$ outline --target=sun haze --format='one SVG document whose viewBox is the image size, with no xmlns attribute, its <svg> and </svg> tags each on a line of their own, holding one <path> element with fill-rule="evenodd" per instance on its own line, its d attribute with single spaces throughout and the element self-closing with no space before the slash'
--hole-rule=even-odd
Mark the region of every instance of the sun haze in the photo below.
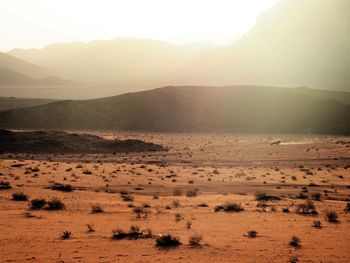
<svg viewBox="0 0 350 263">
<path fill-rule="evenodd" d="M 107 39 L 117 37 L 133 37 L 162 40 L 174 43 L 203 42 L 212 42 L 218 44 L 229 44 L 246 32 L 255 24 L 257 16 L 263 11 L 273 6 L 279 0 L 182 0 L 101 0 L 54 0 L 50 1 L 40 0 L 2 0 L 0 4 L 0 50 L 7 51 L 15 47 L 24 48 L 41 47 L 53 42 L 87 41 L 98 39 Z"/>
</svg>

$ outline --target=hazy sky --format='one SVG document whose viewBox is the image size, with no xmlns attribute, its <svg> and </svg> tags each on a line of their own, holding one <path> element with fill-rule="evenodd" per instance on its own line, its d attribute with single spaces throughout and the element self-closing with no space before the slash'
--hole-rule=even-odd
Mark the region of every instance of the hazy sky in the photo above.
<svg viewBox="0 0 350 263">
<path fill-rule="evenodd" d="M 0 51 L 7 51 L 13 48 L 22 48 L 41 47 L 54 42 L 88 41 L 99 39 L 108 39 L 118 37 L 133 37 L 164 40 L 175 43 L 185 43 L 197 41 L 203 41 L 221 44 L 227 44 L 238 38 L 253 26 L 259 13 L 271 7 L 281 0 L 0 0 Z"/>
</svg>

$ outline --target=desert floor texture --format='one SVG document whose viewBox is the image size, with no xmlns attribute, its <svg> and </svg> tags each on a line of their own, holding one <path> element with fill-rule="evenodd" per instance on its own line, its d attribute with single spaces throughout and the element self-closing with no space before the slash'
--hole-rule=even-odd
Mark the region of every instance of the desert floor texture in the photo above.
<svg viewBox="0 0 350 263">
<path fill-rule="evenodd" d="M 132 133 L 106 133 L 96 133 L 108 139 L 134 138 L 163 145 L 169 149 L 165 152 L 156 152 L 74 155 L 0 154 L 0 262 L 198 262 L 350 262 L 350 150 L 350 138 L 330 136 L 266 135 Z M 64 209 L 31 209 L 31 200 L 41 198 L 49 201 L 57 197 L 64 205 Z M 156 245 L 157 235 L 170 234 L 180 239 L 181 246 L 161 248 Z M 145 238 L 113 238 L 112 234 L 128 232 L 131 226 L 150 235 Z M 238 211 L 225 211 L 226 207 L 235 203 L 244 210 Z M 24 193 L 29 200 L 15 201 L 15 193 Z M 299 247 L 289 244 L 294 236 L 300 239 Z M 277 138 L 282 140 L 281 145 L 270 146 L 270 141 Z M 189 238 L 196 236 L 200 245 L 190 245 Z M 71 232 L 67 239 L 63 238 L 63 231 Z M 247 235 L 249 231 L 256 231 L 256 237 Z M 314 227 L 318 220 L 322 227 Z"/>
</svg>

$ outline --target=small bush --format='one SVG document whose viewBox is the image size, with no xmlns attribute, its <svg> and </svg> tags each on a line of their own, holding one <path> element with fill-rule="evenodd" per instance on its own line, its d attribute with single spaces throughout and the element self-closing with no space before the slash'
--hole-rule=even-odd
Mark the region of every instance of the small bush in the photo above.
<svg viewBox="0 0 350 263">
<path fill-rule="evenodd" d="M 95 232 L 95 229 L 93 224 L 88 224 L 86 225 L 87 227 L 87 232 L 90 233 Z"/>
<path fill-rule="evenodd" d="M 201 235 L 192 235 L 189 239 L 189 245 L 193 247 L 197 247 L 201 245 L 200 243 L 202 240 L 203 239 Z"/>
<path fill-rule="evenodd" d="M 175 196 L 181 196 L 182 194 L 182 190 L 180 189 L 174 189 L 173 194 Z"/>
<path fill-rule="evenodd" d="M 267 201 L 268 199 L 268 197 L 266 193 L 262 192 L 257 192 L 255 195 L 255 199 L 258 201 Z"/>
<path fill-rule="evenodd" d="M 124 231 L 121 229 L 115 229 L 114 231 L 113 229 L 112 239 L 114 239 L 118 240 L 123 239 L 128 237 L 128 234 Z"/>
<path fill-rule="evenodd" d="M 307 200 L 305 203 L 299 204 L 297 208 L 297 212 L 303 215 L 317 215 L 318 213 L 315 208 L 315 207 L 314 203 L 310 200 Z"/>
<path fill-rule="evenodd" d="M 175 216 L 175 222 L 178 222 L 184 219 L 182 215 L 180 213 L 176 213 Z"/>
<path fill-rule="evenodd" d="M 338 213 L 336 211 L 332 210 L 328 210 L 326 213 L 326 217 L 329 222 L 333 223 L 337 223 L 338 221 Z"/>
<path fill-rule="evenodd" d="M 83 174 L 90 175 L 93 173 L 89 170 L 87 169 L 84 169 L 83 172 Z"/>
<path fill-rule="evenodd" d="M 61 238 L 65 240 L 65 239 L 69 239 L 71 236 L 71 232 L 69 231 L 64 231 L 61 237 Z"/>
<path fill-rule="evenodd" d="M 172 205 L 174 208 L 178 208 L 180 206 L 180 202 L 178 200 L 174 200 L 172 204 Z"/>
<path fill-rule="evenodd" d="M 148 229 L 145 232 L 140 230 L 140 227 L 136 225 L 131 225 L 133 226 L 130 226 L 129 232 L 126 232 L 121 229 L 119 229 L 113 230 L 112 239 L 120 240 L 121 239 L 130 239 L 147 238 L 151 238 L 153 237 L 152 230 Z"/>
<path fill-rule="evenodd" d="M 134 206 L 133 211 L 136 215 L 136 216 L 139 220 L 140 219 L 142 215 L 145 218 L 149 217 L 148 216 L 148 210 L 143 207 L 135 207 Z"/>
<path fill-rule="evenodd" d="M 282 210 L 282 212 L 287 213 L 291 212 L 290 211 L 288 207 L 283 207 Z"/>
<path fill-rule="evenodd" d="M 28 196 L 25 194 L 21 192 L 22 193 L 13 193 L 12 196 L 12 200 L 15 201 L 26 201 L 28 200 Z"/>
<path fill-rule="evenodd" d="M 47 202 L 48 208 L 48 210 L 61 210 L 65 208 L 65 206 L 63 202 L 59 199 L 57 198 L 53 198 L 53 199 Z"/>
<path fill-rule="evenodd" d="M 221 211 L 222 210 L 226 212 L 240 212 L 244 210 L 242 206 L 239 204 L 232 202 L 227 202 L 222 205 L 219 205 L 215 207 L 215 212 Z"/>
<path fill-rule="evenodd" d="M 296 196 L 296 198 L 301 199 L 307 199 L 308 197 L 308 195 L 302 192 L 300 192 L 299 195 Z"/>
<path fill-rule="evenodd" d="M 48 202 L 44 199 L 32 199 L 31 202 L 31 209 L 42 209 L 46 204 Z"/>
<path fill-rule="evenodd" d="M 195 190 L 189 190 L 186 192 L 186 196 L 189 197 L 193 197 L 197 196 L 197 191 Z"/>
<path fill-rule="evenodd" d="M 128 194 L 120 196 L 122 197 L 123 201 L 127 202 L 131 202 L 134 201 L 134 197 Z"/>
<path fill-rule="evenodd" d="M 153 238 L 153 233 L 152 229 L 146 229 L 145 233 L 143 234 L 143 238 Z"/>
<path fill-rule="evenodd" d="M 224 209 L 223 205 L 217 205 L 216 207 L 215 205 L 214 211 L 217 212 L 218 212 Z"/>
<path fill-rule="evenodd" d="M 180 239 L 169 234 L 165 234 L 167 235 L 159 235 L 156 239 L 156 245 L 159 247 L 175 247 L 181 245 Z"/>
<path fill-rule="evenodd" d="M 57 183 L 53 184 L 50 188 L 50 189 L 58 191 L 69 192 L 73 191 L 74 189 L 71 185 L 67 184 L 64 184 Z"/>
<path fill-rule="evenodd" d="M 192 220 L 191 222 L 190 220 L 186 222 L 186 227 L 187 229 L 191 229 L 192 225 Z"/>
<path fill-rule="evenodd" d="M 313 222 L 313 227 L 321 229 L 319 228 L 322 228 L 322 225 L 320 221 L 316 220 L 314 221 Z"/>
<path fill-rule="evenodd" d="M 143 235 L 141 230 L 140 230 L 139 226 L 135 225 L 131 225 L 133 226 L 130 226 L 130 229 L 128 233 L 128 237 L 131 239 L 136 239 L 142 237 L 142 235 Z"/>
<path fill-rule="evenodd" d="M 301 240 L 297 237 L 295 236 L 294 235 L 289 243 L 289 245 L 290 245 L 296 248 L 300 248 L 301 246 Z"/>
<path fill-rule="evenodd" d="M 257 231 L 253 230 L 247 232 L 248 237 L 252 238 L 256 238 L 257 236 Z"/>
<path fill-rule="evenodd" d="M 224 211 L 229 212 L 239 212 L 244 210 L 241 206 L 240 204 L 228 202 L 224 204 Z"/>
<path fill-rule="evenodd" d="M 312 199 L 317 201 L 321 201 L 322 196 L 321 193 L 317 192 L 313 193 L 312 193 L 311 197 Z"/>
<path fill-rule="evenodd" d="M 11 183 L 6 181 L 1 181 L 0 184 L 0 190 L 12 189 L 11 188 L 13 187 L 9 184 Z"/>
<path fill-rule="evenodd" d="M 295 256 L 294 256 L 290 258 L 289 262 L 292 263 L 297 263 L 299 261 L 297 257 Z"/>
<path fill-rule="evenodd" d="M 103 213 L 104 211 L 100 205 L 95 205 L 91 206 L 91 213 L 95 214 L 98 213 Z"/>
<path fill-rule="evenodd" d="M 257 192 L 255 195 L 256 200 L 259 201 L 277 201 L 282 199 L 278 196 L 272 195 L 267 195 L 266 193 L 262 192 Z M 279 189 L 278 186 L 277 189 Z"/>
</svg>

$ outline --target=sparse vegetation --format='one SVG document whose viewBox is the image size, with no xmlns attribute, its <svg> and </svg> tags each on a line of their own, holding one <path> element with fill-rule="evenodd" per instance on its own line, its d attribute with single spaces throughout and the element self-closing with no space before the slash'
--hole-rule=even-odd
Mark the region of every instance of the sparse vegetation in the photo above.
<svg viewBox="0 0 350 263">
<path fill-rule="evenodd" d="M 244 210 L 242 206 L 239 204 L 232 202 L 226 202 L 225 204 L 219 205 L 215 207 L 215 212 L 221 211 L 222 210 L 226 212 L 240 212 Z"/>
<path fill-rule="evenodd" d="M 61 236 L 61 238 L 65 240 L 70 238 L 72 233 L 69 231 L 64 231 Z"/>
<path fill-rule="evenodd" d="M 131 225 L 129 231 L 127 232 L 119 228 L 112 231 L 112 239 L 118 240 L 125 239 L 131 239 L 148 238 L 152 238 L 153 236 L 152 232 L 149 228 L 145 231 L 141 231 L 140 227 L 136 225 Z"/>
<path fill-rule="evenodd" d="M 103 213 L 104 211 L 102 207 L 100 205 L 96 204 L 94 205 L 92 205 L 91 208 L 91 213 L 95 214 L 99 213 Z"/>
<path fill-rule="evenodd" d="M 297 257 L 295 256 L 294 256 L 290 258 L 289 263 L 297 263 L 299 261 Z"/>
<path fill-rule="evenodd" d="M 256 238 L 257 236 L 257 231 L 253 230 L 247 232 L 248 237 L 252 238 Z"/>
<path fill-rule="evenodd" d="M 338 213 L 336 211 L 329 209 L 331 210 L 326 211 L 326 217 L 329 222 L 333 223 L 337 223 L 339 222 L 338 219 Z"/>
<path fill-rule="evenodd" d="M 84 169 L 83 172 L 83 174 L 87 175 L 91 175 L 93 173 L 88 169 Z"/>
<path fill-rule="evenodd" d="M 145 218 L 147 218 L 148 214 L 148 210 L 144 207 L 138 206 L 133 208 L 133 212 L 135 213 L 138 219 L 139 219 L 143 216 Z"/>
<path fill-rule="evenodd" d="M 321 201 L 322 196 L 321 193 L 317 192 L 313 192 L 315 193 L 312 193 L 311 197 L 312 199 L 317 201 Z"/>
<path fill-rule="evenodd" d="M 281 212 L 288 213 L 290 212 L 289 207 L 283 207 L 282 210 L 283 211 Z"/>
<path fill-rule="evenodd" d="M 189 190 L 186 192 L 186 196 L 189 197 L 193 197 L 197 196 L 197 191 L 195 190 Z"/>
<path fill-rule="evenodd" d="M 182 194 L 182 190 L 177 188 L 178 189 L 174 189 L 173 194 L 175 196 L 181 196 Z"/>
<path fill-rule="evenodd" d="M 289 245 L 290 245 L 296 248 L 300 248 L 301 246 L 301 241 L 297 236 L 293 236 L 290 242 L 289 241 Z"/>
<path fill-rule="evenodd" d="M 268 199 L 268 197 L 266 193 L 262 192 L 257 192 L 255 195 L 255 199 L 258 201 L 267 201 Z"/>
<path fill-rule="evenodd" d="M 314 221 L 313 222 L 313 227 L 321 229 L 319 228 L 322 228 L 322 223 L 320 221 L 316 220 Z"/>
<path fill-rule="evenodd" d="M 129 194 L 130 193 L 125 192 L 121 192 L 120 194 L 123 200 L 123 201 L 127 202 L 131 202 L 134 201 L 134 197 Z"/>
<path fill-rule="evenodd" d="M 255 195 L 255 199 L 258 201 L 267 201 L 280 200 L 281 198 L 277 196 L 272 195 L 268 195 L 264 192 L 257 192 Z"/>
<path fill-rule="evenodd" d="M 304 215 L 316 215 L 319 213 L 316 210 L 314 203 L 310 200 L 308 199 L 307 201 L 298 205 L 297 210 L 298 213 Z"/>
<path fill-rule="evenodd" d="M 181 245 L 180 239 L 169 234 L 165 234 L 167 235 L 161 235 L 157 236 L 156 241 L 156 245 L 159 247 L 175 247 Z"/>
<path fill-rule="evenodd" d="M 88 224 L 86 225 L 87 227 L 87 232 L 90 233 L 95 232 L 95 229 L 93 224 Z"/>
<path fill-rule="evenodd" d="M 1 181 L 0 184 L 0 190 L 5 190 L 13 188 L 12 187 L 10 183 L 10 182 L 5 181 Z"/>
<path fill-rule="evenodd" d="M 53 184 L 51 187 L 50 185 L 50 189 L 58 191 L 69 192 L 73 191 L 74 189 L 71 185 L 67 184 L 64 184 L 57 183 Z"/>
<path fill-rule="evenodd" d="M 178 200 L 174 200 L 172 204 L 172 205 L 174 208 L 178 208 L 180 206 L 180 202 Z"/>
<path fill-rule="evenodd" d="M 201 235 L 192 235 L 191 237 L 190 235 L 189 241 L 189 245 L 192 247 L 199 247 L 201 244 L 200 243 L 202 240 L 203 239 Z"/>
<path fill-rule="evenodd" d="M 118 240 L 123 239 L 128 237 L 128 234 L 123 230 L 119 228 L 112 231 L 112 239 L 114 239 Z"/>
<path fill-rule="evenodd" d="M 175 222 L 178 222 L 184 219 L 182 215 L 180 213 L 176 213 L 175 216 Z"/>
<path fill-rule="evenodd" d="M 47 202 L 48 207 L 46 208 L 49 210 L 61 210 L 65 208 L 65 206 L 63 202 L 59 199 L 57 198 L 53 198 L 53 199 Z"/>
<path fill-rule="evenodd" d="M 44 199 L 40 199 L 40 198 L 38 199 L 32 199 L 31 202 L 31 209 L 41 209 L 46 205 L 47 201 Z"/>
<path fill-rule="evenodd" d="M 19 193 L 13 193 L 12 196 L 12 200 L 15 201 L 26 201 L 28 200 L 28 196 L 25 194 L 21 192 Z"/>
</svg>

